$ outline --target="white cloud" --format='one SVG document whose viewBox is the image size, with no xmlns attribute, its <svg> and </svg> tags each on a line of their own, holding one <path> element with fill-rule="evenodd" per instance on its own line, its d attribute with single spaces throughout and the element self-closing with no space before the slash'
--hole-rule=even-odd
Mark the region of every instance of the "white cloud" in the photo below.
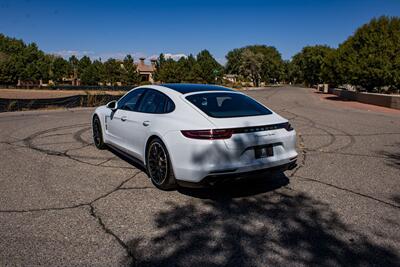
<svg viewBox="0 0 400 267">
<path fill-rule="evenodd" d="M 88 51 L 70 50 L 60 50 L 62 51 L 51 52 L 51 54 L 57 55 L 62 57 L 64 58 L 68 58 L 73 55 L 75 55 L 77 57 L 90 56 L 90 57 L 95 53 L 92 51 Z"/>
<path fill-rule="evenodd" d="M 178 60 L 183 57 L 187 58 L 187 55 L 182 53 L 178 54 L 165 53 L 164 55 L 166 59 L 172 58 L 174 60 Z"/>
<path fill-rule="evenodd" d="M 60 50 L 62 51 L 51 52 L 51 54 L 57 55 L 67 59 L 71 56 L 74 55 L 79 58 L 83 57 L 84 56 L 89 56 L 92 60 L 101 58 L 104 61 L 110 58 L 121 59 L 125 58 L 126 55 L 130 54 L 136 60 L 137 60 L 141 57 L 146 57 L 145 53 L 139 52 L 123 52 L 125 51 L 117 52 L 98 52 L 90 51 L 70 50 Z"/>
<path fill-rule="evenodd" d="M 140 58 L 142 57 L 146 57 L 146 55 L 144 53 L 140 52 L 103 52 L 101 53 L 95 53 L 93 57 L 92 58 L 96 59 L 101 58 L 102 60 L 106 60 L 110 58 L 121 59 L 125 58 L 129 53 L 136 61 Z"/>
<path fill-rule="evenodd" d="M 152 59 L 157 59 L 160 55 L 156 54 L 150 56 L 146 56 L 146 54 L 142 52 L 123 51 L 115 52 L 96 52 L 92 51 L 70 50 L 60 50 L 62 51 L 51 52 L 51 54 L 57 55 L 67 59 L 71 56 L 74 55 L 79 58 L 85 56 L 89 56 L 92 60 L 101 58 L 103 62 L 110 58 L 121 59 L 125 58 L 125 56 L 129 54 L 133 57 L 136 62 L 143 57 L 148 61 Z M 166 59 L 172 58 L 174 60 L 178 60 L 183 57 L 187 58 L 187 55 L 182 53 L 172 54 L 174 53 L 163 53 Z"/>
</svg>

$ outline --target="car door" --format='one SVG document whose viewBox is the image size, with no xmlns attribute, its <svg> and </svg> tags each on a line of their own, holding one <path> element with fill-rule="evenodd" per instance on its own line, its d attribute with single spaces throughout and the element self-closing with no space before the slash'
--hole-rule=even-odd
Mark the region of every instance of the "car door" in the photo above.
<svg viewBox="0 0 400 267">
<path fill-rule="evenodd" d="M 130 141 L 132 135 L 135 136 L 138 129 L 138 124 L 140 120 L 140 113 L 135 112 L 138 106 L 138 104 L 146 89 L 141 88 L 132 91 L 119 100 L 117 105 L 117 109 L 108 116 L 106 118 L 106 133 L 107 133 L 111 143 L 118 147 L 126 152 L 131 153 L 135 156 L 137 156 L 137 154 L 132 143 Z"/>
<path fill-rule="evenodd" d="M 148 138 L 151 133 L 158 130 L 157 127 L 157 121 L 163 118 L 161 114 L 166 113 L 167 104 L 169 104 L 168 97 L 162 93 L 156 90 L 148 89 L 139 104 L 137 111 L 141 114 L 140 119 L 142 120 L 140 124 L 141 128 L 138 132 L 139 134 L 135 136 L 134 142 L 137 150 L 141 152 L 140 159 L 145 160 L 144 151 L 145 145 Z"/>
</svg>

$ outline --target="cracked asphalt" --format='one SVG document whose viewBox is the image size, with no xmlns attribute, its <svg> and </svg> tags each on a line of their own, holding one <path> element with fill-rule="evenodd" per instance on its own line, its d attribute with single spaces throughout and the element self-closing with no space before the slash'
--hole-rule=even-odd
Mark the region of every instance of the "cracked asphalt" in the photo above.
<svg viewBox="0 0 400 267">
<path fill-rule="evenodd" d="M 250 91 L 246 92 L 290 120 L 298 132 L 299 167 L 291 171 L 254 177 L 212 188 L 188 189 L 166 192 L 155 189 L 145 173 L 133 163 L 114 152 L 96 150 L 91 141 L 90 117 L 92 109 L 0 113 L 0 266 L 244 266 L 400 266 L 400 114 L 356 109 L 322 99 L 311 89 L 287 87 Z"/>
</svg>

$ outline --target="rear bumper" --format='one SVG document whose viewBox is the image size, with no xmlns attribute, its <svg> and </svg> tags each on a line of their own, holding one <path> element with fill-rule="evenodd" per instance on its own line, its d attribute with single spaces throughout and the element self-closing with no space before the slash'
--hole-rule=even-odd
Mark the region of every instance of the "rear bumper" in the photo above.
<svg viewBox="0 0 400 267">
<path fill-rule="evenodd" d="M 185 137 L 179 132 L 171 132 L 163 137 L 169 153 L 175 177 L 179 182 L 183 181 L 193 183 L 200 183 L 207 178 L 212 177 L 216 179 L 224 175 L 235 176 L 250 172 L 264 170 L 282 166 L 291 166 L 297 157 L 296 146 L 296 136 L 295 131 L 287 131 L 283 129 L 272 136 L 268 136 L 257 139 L 258 143 L 252 140 L 243 138 L 239 140 L 235 140 L 235 147 L 223 140 L 204 140 L 190 139 Z M 266 144 L 274 144 L 274 155 L 270 157 L 256 159 L 252 147 Z M 249 146 L 250 141 L 252 142 Z"/>
<path fill-rule="evenodd" d="M 199 182 L 193 182 L 178 180 L 177 181 L 180 186 L 192 188 L 199 188 L 217 184 L 217 183 L 221 183 L 234 180 L 243 179 L 249 179 L 253 178 L 258 177 L 263 174 L 268 174 L 272 172 L 281 171 L 291 170 L 297 167 L 296 159 L 292 161 L 292 162 L 270 168 L 266 168 L 257 170 L 249 171 L 234 173 L 212 174 L 207 176 Z"/>
</svg>

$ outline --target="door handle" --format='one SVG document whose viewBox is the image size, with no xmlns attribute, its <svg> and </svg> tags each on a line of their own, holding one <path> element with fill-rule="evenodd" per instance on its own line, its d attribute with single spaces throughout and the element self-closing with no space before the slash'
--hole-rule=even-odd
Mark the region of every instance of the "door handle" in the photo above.
<svg viewBox="0 0 400 267">
<path fill-rule="evenodd" d="M 121 121 L 126 121 L 127 119 L 126 115 L 125 117 L 124 115 L 122 118 L 121 116 Z"/>
<path fill-rule="evenodd" d="M 146 127 L 150 125 L 150 122 L 148 121 L 144 121 L 143 124 L 143 126 L 147 126 Z"/>
</svg>

